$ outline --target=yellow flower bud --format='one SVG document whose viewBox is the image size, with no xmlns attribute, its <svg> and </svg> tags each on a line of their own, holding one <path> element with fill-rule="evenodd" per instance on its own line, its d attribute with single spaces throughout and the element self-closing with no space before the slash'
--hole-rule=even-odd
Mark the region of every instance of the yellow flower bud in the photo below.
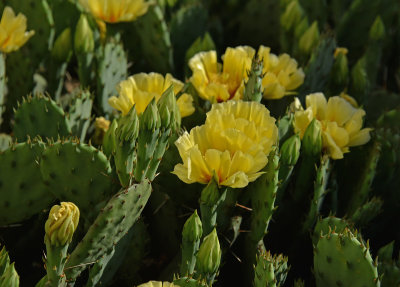
<svg viewBox="0 0 400 287">
<path fill-rule="evenodd" d="M 80 213 L 78 207 L 74 204 L 70 202 L 61 202 L 61 205 L 55 205 L 51 208 L 48 219 L 45 224 L 45 240 L 48 240 L 52 245 L 61 246 L 70 243 L 73 235 L 77 227 L 79 220 Z"/>
</svg>

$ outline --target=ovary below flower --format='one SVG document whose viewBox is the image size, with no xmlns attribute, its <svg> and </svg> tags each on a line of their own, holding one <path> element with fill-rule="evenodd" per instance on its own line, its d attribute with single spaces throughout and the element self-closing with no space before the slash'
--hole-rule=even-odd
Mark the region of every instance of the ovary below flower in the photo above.
<svg viewBox="0 0 400 287">
<path fill-rule="evenodd" d="M 9 53 L 18 50 L 22 46 L 34 35 L 34 31 L 26 31 L 27 27 L 27 19 L 24 15 L 20 13 L 16 16 L 14 12 L 11 8 L 7 6 L 4 10 L 0 23 L 0 52 Z"/>
<path fill-rule="evenodd" d="M 126 22 L 133 21 L 140 16 L 144 15 L 147 11 L 149 6 L 153 2 L 142 0 L 79 0 L 83 7 L 90 11 L 91 14 L 96 18 L 104 21 L 109 23 Z"/>
<path fill-rule="evenodd" d="M 147 106 L 154 97 L 158 101 L 163 93 L 165 91 L 173 84 L 175 96 L 183 87 L 183 82 L 173 78 L 171 74 L 166 74 L 166 76 L 156 73 L 140 73 L 132 76 L 126 80 L 119 83 L 117 87 L 119 97 L 112 96 L 109 100 L 110 106 L 122 112 L 122 115 L 126 115 L 134 105 L 137 112 L 139 114 L 143 113 Z M 193 101 L 192 96 L 188 94 L 182 94 L 177 101 L 178 106 L 182 117 L 188 116 L 194 112 Z"/>
<path fill-rule="evenodd" d="M 227 48 L 224 55 L 222 56 L 223 64 L 218 63 L 216 51 L 201 52 L 192 57 L 189 61 L 189 66 L 193 73 L 190 80 L 199 94 L 199 96 L 214 103 L 217 102 L 224 102 L 233 99 L 237 100 L 243 98 L 244 80 L 247 79 L 247 72 L 251 67 L 251 60 L 255 53 L 253 48 L 246 46 L 240 46 L 235 48 Z"/>
<path fill-rule="evenodd" d="M 277 129 L 274 118 L 269 115 L 269 111 L 261 104 L 254 102 L 230 101 L 225 103 L 215 104 L 207 115 L 206 124 L 193 128 L 190 133 L 185 132 L 175 143 L 184 164 L 177 164 L 173 172 L 183 181 L 187 183 L 197 182 L 207 184 L 215 175 L 218 184 L 238 188 L 244 187 L 250 182 L 254 181 L 262 174 L 261 169 L 267 164 L 268 156 L 272 146 L 277 140 Z"/>
<path fill-rule="evenodd" d="M 349 147 L 362 145 L 366 143 L 370 140 L 370 128 L 366 128 L 362 129 L 363 119 L 365 112 L 363 109 L 354 106 L 355 100 L 349 96 L 343 97 L 339 96 L 331 97 L 327 101 L 325 97 L 322 93 L 309 94 L 306 98 L 306 110 L 300 110 L 295 113 L 294 124 L 295 131 L 300 133 L 301 139 L 304 134 L 305 130 L 310 122 L 315 118 L 321 123 L 322 129 L 323 146 L 331 157 L 333 159 L 342 159 L 344 153 L 349 152 Z"/>
<path fill-rule="evenodd" d="M 297 67 L 298 65 L 296 61 L 287 54 L 284 54 L 277 56 L 271 53 L 269 47 L 260 46 L 258 53 L 258 55 L 263 61 L 263 70 L 264 76 L 262 82 L 264 89 L 264 98 L 269 99 L 279 99 L 287 95 L 293 94 L 293 90 L 299 87 L 304 81 L 305 74 L 302 69 Z"/>
</svg>

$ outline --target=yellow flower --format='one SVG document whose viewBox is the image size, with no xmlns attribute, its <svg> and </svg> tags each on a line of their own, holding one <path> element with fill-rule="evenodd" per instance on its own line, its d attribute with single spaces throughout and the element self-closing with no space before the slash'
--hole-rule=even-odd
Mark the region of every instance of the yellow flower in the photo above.
<svg viewBox="0 0 400 287">
<path fill-rule="evenodd" d="M 104 21 L 109 23 L 126 22 L 133 21 L 140 16 L 144 15 L 147 11 L 152 2 L 143 0 L 79 0 L 82 6 L 89 10 L 92 15 L 96 18 Z"/>
<path fill-rule="evenodd" d="M 264 105 L 256 102 L 231 101 L 212 105 L 211 111 L 207 113 L 206 124 L 191 129 L 190 134 L 186 132 L 175 142 L 183 162 L 175 166 L 173 173 L 186 183 L 192 183 L 196 182 L 207 184 L 215 174 L 218 184 L 238 188 L 244 187 L 250 182 L 254 181 L 262 174 L 261 170 L 267 163 L 270 150 L 277 140 L 278 133 L 274 118 L 270 116 L 269 112 Z"/>
<path fill-rule="evenodd" d="M 172 283 L 168 282 L 154 281 L 150 281 L 148 282 L 140 285 L 137 287 L 177 287 L 179 286 Z"/>
<path fill-rule="evenodd" d="M 334 58 L 337 58 L 340 54 L 347 55 L 348 53 L 348 49 L 344 47 L 337 47 L 334 52 Z"/>
<path fill-rule="evenodd" d="M 258 53 L 258 55 L 263 61 L 263 71 L 264 75 L 262 82 L 264 89 L 264 98 L 269 99 L 280 99 L 286 95 L 295 94 L 292 91 L 299 87 L 304 81 L 305 74 L 301 68 L 297 68 L 298 65 L 296 60 L 292 59 L 288 54 L 284 54 L 277 56 L 271 53 L 270 52 L 270 47 L 260 46 Z"/>
<path fill-rule="evenodd" d="M 321 123 L 322 131 L 323 146 L 331 157 L 333 159 L 339 159 L 343 158 L 343 153 L 349 152 L 349 147 L 362 145 L 366 143 L 370 140 L 370 128 L 366 128 L 362 129 L 363 119 L 365 115 L 365 110 L 352 105 L 357 102 L 347 94 L 346 97 L 341 96 L 329 97 L 328 102 L 322 93 L 309 94 L 306 98 L 306 110 L 295 111 L 294 124 L 295 131 L 300 133 L 301 139 L 309 123 L 315 118 Z"/>
<path fill-rule="evenodd" d="M 45 224 L 46 237 L 52 245 L 61 246 L 71 242 L 73 234 L 77 227 L 79 220 L 80 213 L 77 206 L 71 202 L 61 202 L 61 205 L 54 205 L 49 212 L 49 216 Z"/>
<path fill-rule="evenodd" d="M 122 115 L 126 115 L 134 105 L 138 114 L 143 113 L 147 106 L 154 97 L 158 101 L 161 97 L 162 93 L 166 90 L 173 84 L 174 88 L 174 93 L 177 94 L 183 87 L 183 82 L 173 78 L 171 74 L 167 73 L 165 77 L 157 73 L 151 73 L 147 74 L 143 73 L 139 73 L 132 76 L 126 80 L 119 83 L 117 87 L 119 97 L 112 96 L 109 100 L 110 106 L 122 112 Z M 182 117 L 190 115 L 194 112 L 193 99 L 191 95 L 187 94 L 182 94 L 177 101 L 178 106 Z"/>
<path fill-rule="evenodd" d="M 16 16 L 14 12 L 11 8 L 7 6 L 4 10 L 0 23 L 0 52 L 9 53 L 18 50 L 22 46 L 34 35 L 34 31 L 26 31 L 27 27 L 27 20 L 24 15 L 20 13 Z"/>
<path fill-rule="evenodd" d="M 244 79 L 247 79 L 247 72 L 251 67 L 251 60 L 255 53 L 253 48 L 246 46 L 242 46 L 234 48 L 227 48 L 225 54 L 222 56 L 223 64 L 218 63 L 216 51 L 201 52 L 192 57 L 189 61 L 189 66 L 193 73 L 190 80 L 198 92 L 199 96 L 214 103 L 217 102 L 224 102 L 233 99 L 237 100 L 242 98 L 244 86 Z"/>
</svg>

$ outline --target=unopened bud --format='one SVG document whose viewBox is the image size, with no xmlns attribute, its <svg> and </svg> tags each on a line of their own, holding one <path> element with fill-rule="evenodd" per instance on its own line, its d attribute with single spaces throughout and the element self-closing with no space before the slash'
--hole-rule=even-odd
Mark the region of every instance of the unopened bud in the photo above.
<svg viewBox="0 0 400 287">
<path fill-rule="evenodd" d="M 148 105 L 143 113 L 140 117 L 140 130 L 152 130 L 160 128 L 161 124 L 161 120 L 159 112 L 154 98 L 153 99 Z"/>
<path fill-rule="evenodd" d="M 68 60 L 72 54 L 72 42 L 71 29 L 68 27 L 59 35 L 55 41 L 51 54 L 54 59 L 60 62 L 64 62 Z"/>
<path fill-rule="evenodd" d="M 335 60 L 332 69 L 332 79 L 334 84 L 338 86 L 343 87 L 347 86 L 349 77 L 348 59 L 345 53 L 338 52 L 337 54 L 335 50 Z"/>
<path fill-rule="evenodd" d="M 364 94 L 368 87 L 369 83 L 368 77 L 366 69 L 366 62 L 364 57 L 360 59 L 359 59 L 352 69 L 351 74 L 351 78 L 352 82 L 351 89 L 352 93 L 355 94 L 364 95 Z"/>
<path fill-rule="evenodd" d="M 369 34 L 369 38 L 374 41 L 378 41 L 384 39 L 385 35 L 385 27 L 383 22 L 380 16 L 378 15 L 375 20 L 373 24 L 370 29 Z"/>
<path fill-rule="evenodd" d="M 180 128 L 181 118 L 180 114 L 173 88 L 172 84 L 161 96 L 161 97 L 157 103 L 161 120 L 161 125 L 164 127 L 170 127 L 174 130 L 178 130 Z"/>
<path fill-rule="evenodd" d="M 315 46 L 317 46 L 319 41 L 320 35 L 318 27 L 318 23 L 319 22 L 315 21 L 313 23 L 305 32 L 301 37 L 299 41 L 299 47 L 302 52 L 306 54 L 311 54 L 312 51 Z"/>
<path fill-rule="evenodd" d="M 55 205 L 51 208 L 48 219 L 45 224 L 45 241 L 49 242 L 52 245 L 58 246 L 62 246 L 70 243 L 73 235 L 77 227 L 79 221 L 79 217 L 80 213 L 78 207 L 74 204 L 70 202 L 61 202 L 61 205 Z"/>
<path fill-rule="evenodd" d="M 215 227 L 210 234 L 205 237 L 199 249 L 197 256 L 197 269 L 200 273 L 207 274 L 213 274 L 217 272 L 220 265 L 221 257 L 221 250 L 220 245 Z"/>
<path fill-rule="evenodd" d="M 299 157 L 300 153 L 301 142 L 300 137 L 298 134 L 292 136 L 284 142 L 281 148 L 281 162 L 286 165 L 290 166 L 294 166 L 296 163 Z"/>
<path fill-rule="evenodd" d="M 19 286 L 19 276 L 16 271 L 15 268 L 14 263 L 13 263 L 9 265 L 8 266 L 4 271 L 4 272 L 0 277 L 0 286 L 9 287 L 15 287 Z"/>
<path fill-rule="evenodd" d="M 316 157 L 320 155 L 322 148 L 322 130 L 321 125 L 319 121 L 315 119 L 313 119 L 311 123 L 308 126 L 304 134 L 302 143 L 303 149 L 304 152 L 306 156 L 311 156 Z"/>
<path fill-rule="evenodd" d="M 193 242 L 200 240 L 201 237 L 203 232 L 202 228 L 202 224 L 200 219 L 197 213 L 197 209 L 187 220 L 184 225 L 182 232 L 182 239 L 186 241 Z"/>
<path fill-rule="evenodd" d="M 139 130 L 139 119 L 136 111 L 135 106 L 133 106 L 127 115 L 121 117 L 119 120 L 117 126 L 119 127 L 115 130 L 115 134 L 118 139 L 122 142 L 123 141 L 131 141 L 135 140 L 138 136 Z"/>
<path fill-rule="evenodd" d="M 89 53 L 94 51 L 94 43 L 93 32 L 85 15 L 83 14 L 82 13 L 76 27 L 74 41 L 74 48 L 76 53 L 83 53 L 81 54 Z"/>
<path fill-rule="evenodd" d="M 115 118 L 106 132 L 103 138 L 103 143 L 102 141 L 103 146 L 103 150 L 106 155 L 109 156 L 115 151 L 116 146 L 116 142 L 115 138 L 116 134 L 116 130 L 118 126 L 118 123 L 116 119 Z"/>
<path fill-rule="evenodd" d="M 300 22 L 302 18 L 304 13 L 302 8 L 299 3 L 298 0 L 294 0 L 290 2 L 290 4 L 286 7 L 285 11 L 281 17 L 281 24 L 287 31 L 294 27 L 296 27 L 299 22 Z"/>
</svg>

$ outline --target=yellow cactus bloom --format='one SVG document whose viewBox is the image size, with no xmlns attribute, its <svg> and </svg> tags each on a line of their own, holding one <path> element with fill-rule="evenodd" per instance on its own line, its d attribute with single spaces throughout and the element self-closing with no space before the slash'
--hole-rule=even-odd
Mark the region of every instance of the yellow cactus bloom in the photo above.
<svg viewBox="0 0 400 287">
<path fill-rule="evenodd" d="M 286 95 L 295 94 L 292 92 L 304 82 L 305 75 L 302 69 L 297 67 L 298 65 L 296 61 L 287 54 L 277 55 L 270 53 L 270 47 L 260 46 L 258 51 L 258 55 L 263 61 L 263 70 L 264 76 L 262 82 L 264 89 L 264 98 L 269 99 L 280 99 Z"/>
<path fill-rule="evenodd" d="M 244 187 L 250 182 L 254 181 L 262 174 L 261 169 L 267 164 L 269 152 L 277 140 L 278 132 L 274 119 L 264 105 L 256 102 L 231 101 L 212 105 L 211 111 L 207 113 L 207 118 L 204 125 L 195 127 L 189 133 L 185 132 L 175 143 L 182 159 L 183 163 L 175 166 L 173 173 L 186 183 L 198 182 L 206 185 L 215 175 L 218 184 L 238 188 Z"/>
<path fill-rule="evenodd" d="M 322 93 L 311 94 L 306 97 L 306 110 L 300 110 L 295 112 L 294 119 L 294 127 L 295 131 L 300 133 L 300 137 L 302 138 L 306 129 L 311 121 L 315 118 L 321 123 L 322 131 L 323 146 L 332 159 L 342 159 L 344 153 L 349 152 L 349 147 L 362 145 L 366 143 L 370 140 L 370 128 L 366 128 L 362 129 L 363 119 L 366 111 L 353 105 L 356 101 L 347 94 L 345 98 L 340 96 L 329 97 L 328 102 Z M 347 99 L 351 99 L 350 103 Z"/>
<path fill-rule="evenodd" d="M 241 46 L 234 48 L 227 48 L 224 55 L 222 56 L 223 64 L 218 63 L 216 51 L 201 52 L 192 57 L 189 61 L 189 66 L 193 73 L 190 80 L 198 92 L 200 97 L 213 103 L 218 102 L 224 102 L 233 99 L 237 100 L 242 98 L 244 87 L 244 79 L 247 79 L 247 72 L 251 67 L 251 60 L 255 53 L 253 48 L 246 46 Z"/>
<path fill-rule="evenodd" d="M 80 4 L 89 11 L 96 18 L 104 21 L 110 23 L 124 22 L 128 22 L 133 21 L 140 16 L 144 15 L 147 11 L 152 2 L 143 0 L 79 0 Z"/>
<path fill-rule="evenodd" d="M 80 213 L 77 206 L 71 202 L 61 202 L 61 205 L 54 205 L 49 212 L 49 216 L 45 224 L 45 228 L 46 238 L 52 245 L 61 246 L 70 243 L 72 239 L 73 234 L 77 227 L 79 220 Z"/>
<path fill-rule="evenodd" d="M 26 16 L 20 13 L 16 16 L 12 8 L 7 6 L 4 10 L 0 23 L 0 52 L 9 53 L 18 50 L 22 46 L 34 35 L 34 31 L 26 31 L 27 27 L 27 20 Z"/>
<path fill-rule="evenodd" d="M 179 286 L 172 283 L 168 282 L 154 281 L 150 281 L 148 282 L 140 285 L 137 287 L 177 287 Z"/>
<path fill-rule="evenodd" d="M 134 105 L 137 112 L 139 114 L 143 113 L 147 106 L 154 97 L 158 101 L 165 90 L 166 91 L 173 83 L 174 89 L 174 93 L 177 94 L 182 89 L 184 84 L 180 81 L 172 77 L 168 72 L 165 77 L 157 73 L 151 73 L 147 74 L 143 73 L 138 73 L 119 83 L 117 87 L 119 97 L 112 96 L 109 100 L 110 106 L 122 112 L 122 115 L 126 115 Z M 193 99 L 191 95 L 187 94 L 182 94 L 177 101 L 178 106 L 182 117 L 190 115 L 194 112 Z"/>
</svg>

